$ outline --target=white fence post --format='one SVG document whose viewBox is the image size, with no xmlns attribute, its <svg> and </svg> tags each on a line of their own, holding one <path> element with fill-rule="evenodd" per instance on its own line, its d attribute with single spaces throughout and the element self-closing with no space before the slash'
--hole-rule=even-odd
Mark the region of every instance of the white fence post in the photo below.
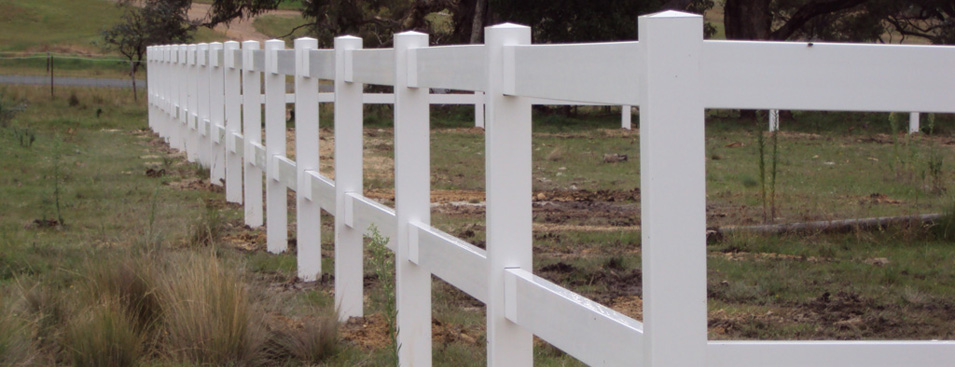
<svg viewBox="0 0 955 367">
<path fill-rule="evenodd" d="M 224 137 L 219 133 L 224 130 L 224 70 L 222 57 L 223 47 L 223 43 L 215 42 L 209 44 L 208 66 L 209 70 L 210 93 L 209 98 L 209 110 L 211 146 L 212 151 L 210 155 L 210 182 L 215 185 L 223 186 L 225 178 L 225 148 Z"/>
<path fill-rule="evenodd" d="M 482 130 L 485 126 L 485 104 L 486 102 L 485 93 L 479 91 L 474 93 L 475 101 L 474 105 L 475 127 L 482 128 Z"/>
<path fill-rule="evenodd" d="M 349 193 L 363 194 L 362 110 L 363 84 L 345 81 L 347 52 L 362 48 L 362 39 L 350 36 L 341 36 L 334 39 L 335 59 L 335 73 L 334 88 L 335 180 L 336 201 L 335 212 L 335 298 L 340 320 L 345 321 L 350 317 L 359 317 L 363 315 L 363 243 L 362 235 L 365 228 L 352 228 L 353 223 L 348 216 L 346 197 Z"/>
<path fill-rule="evenodd" d="M 197 104 L 198 90 L 198 73 L 196 63 L 197 45 L 191 44 L 186 46 L 186 61 L 185 65 L 186 71 L 186 100 L 187 112 L 186 116 L 187 126 L 187 138 L 186 145 L 187 159 L 191 162 L 202 164 L 199 154 L 199 138 Z"/>
<path fill-rule="evenodd" d="M 639 17 L 639 46 L 646 65 L 641 75 L 646 80 L 639 94 L 641 98 L 640 128 L 641 188 L 644 195 L 641 200 L 644 328 L 644 367 L 676 366 L 687 367 L 704 367 L 707 342 L 705 208 L 705 168 L 704 115 L 700 66 L 703 41 L 702 16 L 670 11 Z"/>
<path fill-rule="evenodd" d="M 632 120 L 632 106 L 626 105 L 621 105 L 621 127 L 627 130 L 631 130 Z"/>
<path fill-rule="evenodd" d="M 253 70 L 254 51 L 261 47 L 258 41 L 245 41 L 242 45 L 243 56 L 242 63 L 242 88 L 243 104 L 242 108 L 243 116 L 242 133 L 244 137 L 244 150 L 243 154 L 244 166 L 244 195 L 245 223 L 253 228 L 263 225 L 263 203 L 262 168 L 255 165 L 255 151 L 253 144 L 260 144 L 262 135 L 261 118 L 261 102 L 260 98 L 261 86 L 261 74 Z"/>
<path fill-rule="evenodd" d="M 267 245 L 268 251 L 272 253 L 278 253 L 286 251 L 288 238 L 287 222 L 288 218 L 287 197 L 287 187 L 272 174 L 279 169 L 274 166 L 279 164 L 276 157 L 286 157 L 286 104 L 285 100 L 286 84 L 286 76 L 278 73 L 277 66 L 278 51 L 286 48 L 283 40 L 267 40 L 265 44 L 265 108 L 266 172 L 266 223 Z"/>
<path fill-rule="evenodd" d="M 511 24 L 502 24 L 485 29 L 487 60 L 486 122 L 485 131 L 487 222 L 486 242 L 488 265 L 487 333 L 488 348 L 487 355 L 489 367 L 510 366 L 531 366 L 533 362 L 532 334 L 505 318 L 507 298 L 504 279 L 505 268 L 518 268 L 532 272 L 532 183 L 531 104 L 526 98 L 503 95 L 504 79 L 508 77 L 505 67 L 505 46 L 530 44 L 530 27 Z"/>
<path fill-rule="evenodd" d="M 181 44 L 178 48 L 177 62 L 176 69 L 174 72 L 177 83 L 176 98 L 178 106 L 177 114 L 179 121 L 179 144 L 178 149 L 186 154 L 187 160 L 191 162 L 188 151 L 189 130 L 188 117 L 188 82 L 187 45 Z"/>
<path fill-rule="evenodd" d="M 236 67 L 235 51 L 239 49 L 240 44 L 235 41 L 229 41 L 224 43 L 223 59 L 224 63 L 224 108 L 226 131 L 225 144 L 228 149 L 225 156 L 226 173 L 225 182 L 225 195 L 228 202 L 243 203 L 242 180 L 242 158 L 238 153 L 244 148 L 240 146 L 233 146 L 233 134 L 242 134 L 241 107 L 241 69 Z"/>
<path fill-rule="evenodd" d="M 779 110 L 773 109 L 768 110 L 768 115 L 769 131 L 774 132 L 779 130 Z"/>
<path fill-rule="evenodd" d="M 916 133 L 920 131 L 920 114 L 917 112 L 910 112 L 909 131 L 909 133 Z"/>
<path fill-rule="evenodd" d="M 310 75 L 310 63 L 309 52 L 318 48 L 318 40 L 311 38 L 299 38 L 294 41 L 296 71 L 295 76 L 295 152 L 298 185 L 296 190 L 297 252 L 298 276 L 304 281 L 313 281 L 319 278 L 322 271 L 321 236 L 321 208 L 315 197 L 311 199 L 311 192 L 303 192 L 303 188 L 311 188 L 309 172 L 319 172 L 320 157 L 319 152 L 319 125 L 320 127 L 318 98 L 319 88 L 319 79 L 317 75 Z"/>
<path fill-rule="evenodd" d="M 199 149 L 198 160 L 204 166 L 211 169 L 211 138 L 209 126 L 210 114 L 209 116 L 210 104 L 210 80 L 208 58 L 208 53 L 209 45 L 205 43 L 201 43 L 197 45 L 196 61 L 196 72 L 197 94 L 196 98 L 197 106 L 197 127 L 199 139 Z"/>
<path fill-rule="evenodd" d="M 431 272 L 417 265 L 417 230 L 412 227 L 412 223 L 430 226 L 430 133 L 429 88 L 409 88 L 409 73 L 416 73 L 409 61 L 409 49 L 428 47 L 428 35 L 416 32 L 404 32 L 394 36 L 395 65 L 394 106 L 395 166 L 395 196 L 397 227 L 397 238 L 395 250 L 398 343 L 401 347 L 399 351 L 399 366 L 432 366 L 431 291 Z"/>
</svg>

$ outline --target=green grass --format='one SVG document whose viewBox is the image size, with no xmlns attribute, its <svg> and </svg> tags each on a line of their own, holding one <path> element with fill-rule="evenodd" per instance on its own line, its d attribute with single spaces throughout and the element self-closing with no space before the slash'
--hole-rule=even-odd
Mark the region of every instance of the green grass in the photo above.
<svg viewBox="0 0 955 367">
<path fill-rule="evenodd" d="M 256 30 L 270 37 L 277 38 L 288 35 L 294 28 L 306 23 L 306 20 L 300 16 L 274 15 L 263 15 L 256 18 L 253 23 Z M 289 36 L 285 37 L 288 41 L 296 38 L 306 36 L 307 28 L 300 28 Z"/>
<path fill-rule="evenodd" d="M 46 0 L 42 1 L 26 0 L 1 0 L 0 5 L 0 51 L 55 51 L 59 52 L 94 51 L 98 48 L 91 43 L 100 39 L 100 31 L 118 21 L 122 13 L 112 2 L 100 0 Z"/>
</svg>

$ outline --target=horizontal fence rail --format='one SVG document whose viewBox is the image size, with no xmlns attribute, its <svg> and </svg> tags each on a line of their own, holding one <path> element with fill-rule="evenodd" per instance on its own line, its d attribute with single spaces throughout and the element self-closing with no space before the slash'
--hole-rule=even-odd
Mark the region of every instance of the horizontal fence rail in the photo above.
<svg viewBox="0 0 955 367">
<path fill-rule="evenodd" d="M 955 358 L 955 343 L 948 341 L 708 341 L 706 328 L 705 167 L 703 112 L 708 108 L 955 112 L 955 47 L 703 41 L 701 16 L 672 11 L 639 17 L 639 42 L 551 45 L 531 45 L 529 28 L 509 23 L 486 28 L 485 45 L 428 46 L 428 35 L 412 32 L 396 34 L 393 49 L 363 49 L 361 38 L 338 36 L 332 49 L 319 49 L 315 39 L 300 38 L 287 50 L 283 41 L 152 46 L 148 50 L 149 126 L 176 149 L 186 151 L 188 159 L 209 167 L 212 184 L 224 185 L 226 200 L 243 204 L 246 225 L 265 226 L 269 252 L 287 251 L 287 191 L 296 192 L 298 277 L 308 282 L 321 276 L 321 209 L 335 216 L 335 299 L 341 319 L 363 315 L 362 235 L 372 226 L 389 240 L 387 247 L 396 253 L 399 361 L 400 366 L 431 366 L 431 275 L 437 276 L 487 305 L 488 366 L 530 366 L 534 334 L 590 366 L 951 366 Z M 644 321 L 633 319 L 532 274 L 531 151 L 531 108 L 532 104 L 620 105 L 628 128 L 631 106 L 640 106 L 640 145 Z M 430 110 L 431 104 L 466 104 L 476 106 L 476 120 L 485 128 L 487 216 L 486 251 L 430 225 Z M 395 209 L 363 196 L 362 105 L 377 103 L 393 104 L 395 136 Z M 323 175 L 319 168 L 319 103 L 334 102 L 335 180 Z M 295 161 L 286 156 L 286 109 L 289 103 L 295 104 Z M 391 86 L 393 94 L 364 94 L 364 85 Z M 431 93 L 433 88 L 460 91 L 453 94 Z M 287 76 L 294 78 L 294 92 L 288 93 Z M 778 117 L 770 120 L 772 129 L 778 128 Z"/>
</svg>

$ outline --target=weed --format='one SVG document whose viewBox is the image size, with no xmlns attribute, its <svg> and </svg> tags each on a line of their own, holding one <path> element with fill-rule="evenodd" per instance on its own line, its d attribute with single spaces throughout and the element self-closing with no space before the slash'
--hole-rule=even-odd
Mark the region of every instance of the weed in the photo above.
<svg viewBox="0 0 955 367">
<path fill-rule="evenodd" d="M 13 131 L 14 138 L 18 141 L 21 147 L 30 148 L 36 140 L 36 133 L 33 129 L 29 128 L 14 128 Z"/>
<path fill-rule="evenodd" d="M 53 193 L 55 206 L 55 210 L 58 222 L 61 227 L 66 225 L 62 215 L 61 204 L 60 181 L 60 174 L 61 148 L 59 138 L 55 137 L 54 136 L 53 158 L 53 170 L 54 188 Z"/>
<path fill-rule="evenodd" d="M 64 293 L 47 285 L 36 283 L 28 288 L 21 284 L 20 291 L 23 295 L 26 314 L 30 319 L 35 320 L 36 328 L 36 339 L 38 349 L 54 354 L 59 350 L 58 341 L 62 333 L 62 326 L 65 325 L 71 313 L 68 304 L 64 298 Z"/>
<path fill-rule="evenodd" d="M 396 327 L 397 313 L 395 287 L 395 263 L 394 256 L 386 246 L 388 238 L 382 236 L 376 226 L 371 226 L 368 231 L 369 242 L 368 247 L 370 254 L 371 268 L 378 280 L 378 287 L 371 295 L 372 301 L 376 303 L 381 310 L 388 328 L 388 334 L 391 338 L 391 352 L 392 364 L 397 363 L 399 346 L 397 340 L 398 331 Z"/>
<path fill-rule="evenodd" d="M 944 184 L 943 165 L 943 155 L 936 149 L 934 148 L 930 150 L 927 159 L 927 168 L 923 175 L 928 176 L 930 190 L 939 194 L 947 189 Z"/>
<path fill-rule="evenodd" d="M 766 140 L 761 128 L 765 125 L 765 114 L 760 111 L 757 116 L 757 122 L 756 127 L 758 158 L 760 197 L 764 222 L 773 222 L 776 217 L 776 185 L 778 169 L 778 159 L 779 155 L 778 146 L 778 130 L 774 130 L 770 133 L 772 149 L 770 157 L 771 159 L 771 165 L 767 178 L 766 165 Z M 767 179 L 769 187 L 767 189 Z"/>
<path fill-rule="evenodd" d="M 115 367 L 137 366 L 143 355 L 143 336 L 136 330 L 135 321 L 113 299 L 94 306 L 87 314 L 73 321 L 66 331 L 65 344 L 74 366 L 79 367 Z"/>
<path fill-rule="evenodd" d="M 943 216 L 935 221 L 931 228 L 936 238 L 945 241 L 955 241 L 955 204 L 951 204 L 949 211 L 948 209 Z"/>
<path fill-rule="evenodd" d="M 175 268 L 165 274 L 160 289 L 162 295 L 165 326 L 165 345 L 180 362 L 204 365 L 218 365 L 241 366 L 254 365 L 261 360 L 265 336 L 261 311 L 251 303 L 248 293 L 236 273 L 213 256 L 189 254 L 178 260 Z"/>
<path fill-rule="evenodd" d="M 8 127 L 17 114 L 21 112 L 26 109 L 26 104 L 22 103 L 13 105 L 5 101 L 2 94 L 0 94 L 0 128 L 4 128 Z"/>
<path fill-rule="evenodd" d="M 220 212 L 216 209 L 212 207 L 207 203 L 205 209 L 201 212 L 200 216 L 190 227 L 189 236 L 187 240 L 187 244 L 192 247 L 197 247 L 212 246 L 219 243 L 226 228 L 226 221 Z"/>
</svg>

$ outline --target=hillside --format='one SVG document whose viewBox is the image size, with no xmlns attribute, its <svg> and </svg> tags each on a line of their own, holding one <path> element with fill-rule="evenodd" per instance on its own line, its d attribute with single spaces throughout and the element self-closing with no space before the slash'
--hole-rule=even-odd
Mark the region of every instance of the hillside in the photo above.
<svg viewBox="0 0 955 367">
<path fill-rule="evenodd" d="M 98 53 L 99 48 L 91 43 L 99 38 L 99 31 L 119 21 L 122 12 L 114 6 L 114 2 L 103 0 L 0 0 L 0 51 L 51 51 L 75 53 Z"/>
</svg>

